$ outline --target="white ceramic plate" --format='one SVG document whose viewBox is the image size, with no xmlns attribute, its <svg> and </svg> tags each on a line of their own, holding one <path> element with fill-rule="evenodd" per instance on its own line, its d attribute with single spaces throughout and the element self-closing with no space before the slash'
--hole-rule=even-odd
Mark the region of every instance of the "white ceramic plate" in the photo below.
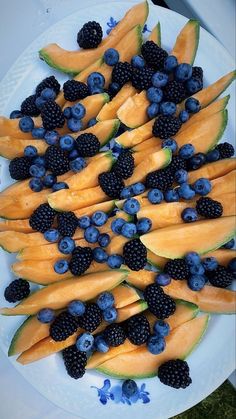
<svg viewBox="0 0 236 419">
<path fill-rule="evenodd" d="M 199 346 L 188 360 L 190 367 L 193 384 L 185 390 L 175 390 L 160 384 L 157 378 L 137 380 L 140 390 L 139 399 L 130 405 L 119 397 L 120 381 L 113 379 L 105 382 L 106 404 L 100 402 L 96 388 L 101 389 L 107 377 L 101 375 L 94 372 L 89 372 L 80 380 L 76 381 L 67 376 L 60 354 L 55 355 L 30 365 L 23 367 L 10 358 L 13 365 L 37 390 L 51 401 L 62 408 L 82 418 L 90 419 L 131 418 L 142 419 L 146 416 L 150 419 L 165 419 L 184 411 L 202 400 L 218 387 L 231 373 L 234 368 L 235 343 L 234 316 L 222 316 L 212 316 L 207 332 Z M 55 74 L 61 82 L 67 78 L 52 70 L 39 60 L 37 54 L 38 49 L 49 42 L 57 42 L 64 47 L 70 49 L 76 49 L 76 34 L 79 27 L 88 20 L 95 19 L 101 23 L 105 33 L 108 28 L 107 23 L 112 18 L 119 20 L 130 5 L 123 1 L 118 1 L 114 3 L 104 3 L 89 9 L 84 8 L 54 25 L 34 41 L 24 52 L 9 71 L 0 84 L 0 114 L 9 115 L 10 111 L 18 108 L 22 100 L 29 95 L 39 81 L 50 74 Z M 227 51 L 209 34 L 205 30 L 201 30 L 199 48 L 195 63 L 204 67 L 205 84 L 209 84 L 233 69 L 234 63 Z M 151 5 L 147 26 L 149 30 L 160 20 L 162 31 L 162 44 L 169 52 L 173 45 L 178 32 L 187 21 L 184 17 L 166 9 Z M 6 354 L 13 334 L 22 321 L 24 317 L 1 317 L 0 318 L 0 346 Z M 0 307 L 6 304 L 3 295 L 4 288 L 13 278 L 9 268 L 15 257 L 0 250 L 1 282 Z M 223 138 L 232 142 L 235 134 L 234 115 L 235 95 L 234 86 L 226 91 L 232 95 L 228 108 L 229 112 L 229 123 Z M 1 159 L 1 189 L 5 188 L 11 181 L 8 175 L 7 167 L 8 163 L 5 159 Z M 110 398 L 110 394 L 115 394 L 115 401 Z"/>
</svg>

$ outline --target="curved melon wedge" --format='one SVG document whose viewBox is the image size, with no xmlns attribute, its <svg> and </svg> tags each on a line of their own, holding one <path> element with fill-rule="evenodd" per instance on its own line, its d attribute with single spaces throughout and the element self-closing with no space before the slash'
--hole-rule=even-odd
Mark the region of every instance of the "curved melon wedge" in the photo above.
<svg viewBox="0 0 236 419">
<path fill-rule="evenodd" d="M 157 24 L 152 30 L 148 38 L 149 41 L 153 41 L 154 42 L 160 47 L 161 47 L 161 25 L 159 21 Z"/>
<path fill-rule="evenodd" d="M 155 120 L 150 120 L 145 124 L 135 129 L 128 131 L 126 131 L 116 138 L 116 142 L 120 144 L 121 146 L 126 147 L 132 147 L 148 139 L 152 136 L 152 128 L 154 121 Z"/>
<path fill-rule="evenodd" d="M 166 339 L 166 348 L 160 355 L 152 355 L 145 346 L 132 352 L 122 354 L 111 359 L 100 365 L 97 369 L 100 372 L 120 379 L 133 378 L 140 378 L 156 376 L 158 367 L 163 363 L 171 359 L 185 359 L 195 348 L 202 338 L 206 331 L 209 319 L 209 316 L 205 315 L 189 321 L 175 328 Z"/>
<path fill-rule="evenodd" d="M 193 183 L 194 182 L 198 179 L 203 177 L 208 179 L 211 180 L 218 178 L 225 175 L 234 170 L 236 170 L 236 158 L 230 158 L 228 159 L 218 160 L 218 161 L 211 163 L 209 163 L 203 166 L 199 169 L 188 173 L 188 179 L 189 183 Z"/>
<path fill-rule="evenodd" d="M 47 202 L 48 190 L 45 189 L 40 192 L 36 193 L 29 194 L 25 196 L 23 195 L 18 198 L 16 197 L 5 196 L 1 196 L 0 203 L 0 217 L 8 219 L 25 219 L 30 217 L 32 213 L 39 205 Z M 3 203 L 6 202 L 6 205 Z"/>
<path fill-rule="evenodd" d="M 24 155 L 24 150 L 26 146 L 32 145 L 32 140 L 34 146 L 37 150 L 38 154 L 40 155 L 44 154 L 48 146 L 47 143 L 43 140 L 39 140 L 35 139 L 33 140 L 21 139 L 13 138 L 9 136 L 4 136 L 6 137 L 0 137 L 0 156 L 4 157 L 8 159 L 12 159 L 16 157 L 20 157 Z"/>
<path fill-rule="evenodd" d="M 232 249 L 217 249 L 217 250 L 210 252 L 209 252 L 203 256 L 206 257 L 215 257 L 220 265 L 227 266 L 230 261 L 234 258 L 236 257 L 236 250 Z"/>
<path fill-rule="evenodd" d="M 170 55 L 174 55 L 177 59 L 179 63 L 186 63 L 193 64 L 196 54 L 198 46 L 199 40 L 199 32 L 200 28 L 199 23 L 197 20 L 190 19 L 182 29 L 177 37 L 176 42 L 172 51 Z"/>
<path fill-rule="evenodd" d="M 117 116 L 117 111 L 126 100 L 137 92 L 135 88 L 130 84 L 132 83 L 126 83 L 121 89 L 118 93 L 111 101 L 104 105 L 100 111 L 97 116 L 97 120 L 99 121 L 103 121 L 118 117 Z"/>
<path fill-rule="evenodd" d="M 24 233 L 32 233 L 33 231 L 30 225 L 29 224 L 29 220 L 27 219 L 23 220 L 2 220 L 0 223 L 0 232 L 9 231 L 19 232 Z"/>
<path fill-rule="evenodd" d="M 200 254 L 203 254 L 220 247 L 234 237 L 235 229 L 235 219 L 234 215 L 229 217 L 222 217 L 217 219 L 198 221 L 190 224 L 171 226 L 158 230 L 153 231 L 140 237 L 141 240 L 144 245 L 153 252 L 159 255 L 173 259 L 183 257 L 187 253 L 194 250 Z"/>
<path fill-rule="evenodd" d="M 131 97 L 128 97 L 126 101 L 120 107 L 117 112 L 117 116 L 121 122 L 125 125 L 130 128 L 135 128 L 146 123 L 149 119 L 147 113 L 147 108 L 150 103 L 146 96 L 146 92 L 145 90 L 140 93 L 137 93 Z"/>
</svg>

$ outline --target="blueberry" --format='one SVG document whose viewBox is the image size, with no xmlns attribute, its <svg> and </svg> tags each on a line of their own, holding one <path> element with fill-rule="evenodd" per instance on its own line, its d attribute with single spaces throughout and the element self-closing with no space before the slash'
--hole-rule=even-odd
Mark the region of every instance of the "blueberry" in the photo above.
<svg viewBox="0 0 236 419">
<path fill-rule="evenodd" d="M 137 228 L 135 224 L 133 223 L 127 222 L 122 226 L 121 231 L 121 233 L 124 237 L 129 238 L 133 238 L 137 233 Z"/>
<path fill-rule="evenodd" d="M 154 75 L 152 77 L 152 83 L 154 87 L 163 87 L 167 84 L 168 80 L 168 75 L 164 73 L 157 71 L 159 72 L 154 73 Z"/>
<path fill-rule="evenodd" d="M 94 338 L 92 334 L 87 332 L 80 334 L 76 341 L 76 349 L 77 347 L 78 351 L 87 352 L 92 349 L 92 348 L 94 344 Z"/>
<path fill-rule="evenodd" d="M 45 309 L 41 309 L 37 314 L 37 319 L 42 323 L 49 323 L 53 321 L 55 317 L 55 311 L 49 308 L 43 308 Z"/>
<path fill-rule="evenodd" d="M 116 95 L 119 91 L 121 88 L 121 87 L 118 83 L 114 82 L 110 84 L 109 87 L 109 92 L 110 90 L 112 94 Z"/>
<path fill-rule="evenodd" d="M 133 192 L 131 187 L 129 186 L 130 187 L 126 187 L 122 189 L 120 196 L 121 199 L 125 199 L 129 198 L 133 196 L 133 195 L 132 191 Z"/>
<path fill-rule="evenodd" d="M 77 119 L 75 120 L 80 120 L 85 116 L 86 112 L 86 110 L 84 106 L 80 103 L 77 103 L 71 107 L 71 112 L 72 118 Z"/>
<path fill-rule="evenodd" d="M 104 88 L 105 83 L 105 79 L 103 75 L 101 73 L 97 72 L 93 72 L 88 76 L 87 83 L 88 86 L 90 91 L 95 88 L 101 89 Z"/>
<path fill-rule="evenodd" d="M 116 49 L 112 48 L 110 48 L 106 50 L 104 54 L 104 60 L 107 65 L 112 66 L 113 66 L 118 63 L 119 59 L 119 53 Z"/>
<path fill-rule="evenodd" d="M 131 190 L 133 195 L 138 195 L 142 194 L 145 190 L 145 185 L 143 183 L 139 182 L 136 183 L 131 186 Z"/>
<path fill-rule="evenodd" d="M 131 61 L 131 65 L 135 68 L 136 68 L 140 69 L 145 67 L 145 62 L 143 58 L 139 55 L 136 55 L 132 57 Z"/>
<path fill-rule="evenodd" d="M 184 63 L 180 63 L 175 69 L 174 75 L 176 80 L 182 82 L 184 82 L 191 78 L 192 74 L 192 67 L 190 64 Z"/>
<path fill-rule="evenodd" d="M 180 169 L 175 172 L 175 178 L 176 182 L 180 184 L 185 183 L 187 182 L 188 178 L 188 173 L 187 171 L 183 169 Z"/>
<path fill-rule="evenodd" d="M 24 156 L 29 157 L 33 157 L 37 156 L 37 154 L 38 152 L 36 147 L 31 145 L 29 145 L 25 147 L 24 152 Z"/>
<path fill-rule="evenodd" d="M 30 166 L 30 167 L 29 171 L 31 176 L 38 178 L 40 178 L 44 176 L 46 172 L 46 170 L 44 166 L 40 166 L 32 164 L 34 165 Z"/>
<path fill-rule="evenodd" d="M 74 150 L 70 151 L 68 156 L 70 160 L 75 160 L 78 156 L 79 158 L 79 154 L 77 150 L 76 149 L 72 149 Z"/>
<path fill-rule="evenodd" d="M 193 145 L 191 144 L 184 144 L 181 148 L 180 146 L 179 152 L 179 156 L 184 159 L 188 159 L 192 157 L 194 155 L 195 149 Z"/>
<path fill-rule="evenodd" d="M 165 342 L 164 338 L 160 336 L 155 334 L 150 336 L 147 342 L 147 348 L 149 352 L 155 355 L 159 354 L 164 351 L 166 345 Z"/>
<path fill-rule="evenodd" d="M 74 138 L 69 135 L 65 135 L 60 138 L 59 143 L 61 149 L 67 151 L 71 151 L 73 149 L 75 141 L 74 142 Z"/>
<path fill-rule="evenodd" d="M 159 111 L 159 104 L 155 103 L 152 103 L 148 106 L 147 110 L 147 114 L 149 119 L 153 119 L 154 118 L 158 115 Z"/>
<path fill-rule="evenodd" d="M 92 87 L 91 87 L 90 91 L 91 95 L 99 94 L 104 93 L 104 88 Z"/>
<path fill-rule="evenodd" d="M 13 110 L 10 114 L 9 118 L 12 119 L 17 119 L 22 117 L 23 116 L 20 110 Z"/>
<path fill-rule="evenodd" d="M 87 127 L 91 127 L 97 124 L 98 120 L 97 122 L 96 118 L 92 118 L 88 121 L 87 126 Z"/>
<path fill-rule="evenodd" d="M 160 337 L 165 337 L 169 335 L 170 331 L 170 327 L 168 323 L 162 320 L 159 320 L 155 322 L 153 328 L 153 332 L 157 335 L 162 336 Z"/>
<path fill-rule="evenodd" d="M 199 91 L 203 88 L 203 84 L 202 80 L 195 78 L 190 78 L 186 83 L 186 87 L 188 92 L 191 95 Z"/>
<path fill-rule="evenodd" d="M 204 165 L 206 161 L 206 157 L 205 154 L 201 153 L 197 153 L 188 160 L 188 168 L 191 170 L 196 170 L 203 166 Z"/>
<path fill-rule="evenodd" d="M 154 188 L 156 189 L 151 189 L 148 193 L 148 200 L 149 200 L 151 204 L 159 204 L 163 201 L 164 197 L 162 192 L 158 189 Z"/>
<path fill-rule="evenodd" d="M 36 156 L 33 160 L 33 164 L 35 164 L 39 166 L 44 166 L 46 165 L 45 158 L 42 156 Z"/>
<path fill-rule="evenodd" d="M 91 221 L 89 216 L 83 216 L 79 218 L 78 221 L 78 226 L 83 229 L 85 229 L 91 225 Z"/>
<path fill-rule="evenodd" d="M 95 211 L 92 216 L 91 219 L 92 223 L 97 226 L 102 226 L 107 222 L 108 216 L 104 211 Z"/>
<path fill-rule="evenodd" d="M 99 235 L 99 231 L 96 227 L 92 226 L 85 228 L 84 236 L 85 240 L 89 243 L 96 243 L 98 239 Z"/>
<path fill-rule="evenodd" d="M 106 254 L 105 250 L 100 247 L 97 247 L 93 249 L 93 256 L 95 261 L 99 263 L 103 263 L 107 261 L 108 257 L 107 252 Z"/>
<path fill-rule="evenodd" d="M 125 224 L 125 220 L 121 218 L 116 218 L 116 219 L 112 221 L 111 226 L 112 233 L 113 232 L 117 234 L 121 234 L 121 230 L 124 224 Z"/>
<path fill-rule="evenodd" d="M 97 335 L 99 336 L 96 336 L 94 341 L 95 347 L 98 352 L 105 353 L 109 351 L 109 347 L 106 342 L 101 335 Z"/>
<path fill-rule="evenodd" d="M 216 269 L 218 265 L 218 263 L 215 257 L 207 257 L 202 260 L 202 264 L 205 270 L 208 271 L 212 271 Z"/>
<path fill-rule="evenodd" d="M 204 196 L 208 194 L 212 190 L 212 186 L 210 181 L 208 179 L 204 178 L 199 178 L 192 186 L 196 193 L 202 196 Z"/>
<path fill-rule="evenodd" d="M 104 321 L 106 321 L 108 323 L 112 323 L 116 321 L 117 319 L 118 313 L 117 315 L 117 311 L 113 306 L 112 308 L 108 308 L 103 311 L 103 315 Z"/>
<path fill-rule="evenodd" d="M 56 98 L 56 94 L 54 90 L 50 88 L 46 88 L 42 90 L 41 95 L 42 98 L 47 101 L 49 100 L 53 100 L 52 101 Z"/>
<path fill-rule="evenodd" d="M 66 254 L 71 254 L 73 251 L 75 247 L 75 241 L 70 237 L 66 237 L 68 236 L 64 237 L 59 241 L 58 248 L 61 253 Z"/>
<path fill-rule="evenodd" d="M 231 239 L 231 240 L 224 244 L 222 247 L 226 249 L 232 249 L 233 248 L 235 244 L 235 240 L 233 239 Z"/>
<path fill-rule="evenodd" d="M 189 119 L 189 115 L 188 111 L 184 110 L 182 110 L 179 115 L 179 118 L 182 123 L 184 123 L 188 121 Z"/>
<path fill-rule="evenodd" d="M 116 254 L 109 256 L 107 262 L 108 266 L 112 269 L 119 269 L 124 262 L 123 259 L 123 257 L 117 254 Z"/>
<path fill-rule="evenodd" d="M 78 157 L 76 158 L 70 162 L 70 168 L 73 172 L 77 173 L 84 169 L 86 167 L 86 163 L 85 159 L 81 157 Z"/>
<path fill-rule="evenodd" d="M 63 110 L 63 114 L 66 119 L 70 119 L 72 116 L 71 111 L 71 107 L 67 107 Z"/>
<path fill-rule="evenodd" d="M 236 259 L 235 257 L 231 259 L 227 267 L 230 272 L 235 273 L 236 271 Z"/>
<path fill-rule="evenodd" d="M 168 101 L 166 102 L 162 102 L 160 105 L 160 113 L 165 116 L 170 116 L 174 114 L 175 114 L 176 110 L 176 104 L 172 102 Z"/>
<path fill-rule="evenodd" d="M 190 252 L 186 254 L 185 259 L 186 262 L 189 267 L 196 266 L 194 265 L 199 265 L 201 263 L 201 259 L 198 253 L 196 252 Z"/>
<path fill-rule="evenodd" d="M 158 273 L 155 279 L 155 281 L 158 285 L 163 286 L 169 285 L 171 281 L 171 279 L 170 275 L 162 273 Z"/>
<path fill-rule="evenodd" d="M 33 138 L 40 139 L 44 139 L 44 138 L 46 131 L 43 127 L 39 127 L 37 128 L 33 128 L 31 133 L 33 137 Z"/>
<path fill-rule="evenodd" d="M 150 87 L 147 91 L 147 99 L 152 103 L 160 103 L 162 100 L 163 96 L 163 92 L 160 88 L 156 87 Z"/>
<path fill-rule="evenodd" d="M 56 184 L 57 179 L 55 175 L 51 173 L 48 174 L 44 177 L 43 182 L 45 186 L 51 188 L 54 184 L 55 182 Z"/>
<path fill-rule="evenodd" d="M 63 274 L 67 272 L 69 268 L 69 265 L 67 260 L 59 259 L 61 260 L 56 261 L 54 265 L 54 269 L 56 273 L 61 274 Z"/>
<path fill-rule="evenodd" d="M 58 191 L 62 189 L 69 189 L 68 185 L 66 184 L 68 183 L 62 182 L 58 182 L 54 183 L 52 187 L 52 191 L 54 192 Z"/>
<path fill-rule="evenodd" d="M 170 189 L 164 192 L 164 197 L 166 202 L 178 202 L 179 200 L 179 195 L 176 189 Z"/>
<path fill-rule="evenodd" d="M 198 217 L 197 211 L 193 208 L 186 208 L 182 211 L 181 215 L 181 219 L 182 218 L 184 222 L 188 223 L 197 221 Z"/>
<path fill-rule="evenodd" d="M 214 149 L 210 151 L 206 154 L 206 161 L 209 162 L 213 162 L 218 161 L 220 157 L 220 153 L 218 149 Z"/>
<path fill-rule="evenodd" d="M 130 198 L 125 201 L 123 207 L 123 211 L 124 211 L 128 214 L 132 215 L 137 214 L 137 213 L 140 209 L 140 204 L 138 200 L 134 198 Z"/>
<path fill-rule="evenodd" d="M 168 148 L 173 152 L 171 153 L 175 153 L 177 150 L 178 146 L 177 142 L 173 139 L 171 138 L 167 138 L 169 139 L 165 139 L 162 143 L 162 148 Z"/>
<path fill-rule="evenodd" d="M 47 131 L 44 136 L 45 140 L 48 145 L 53 145 L 57 144 L 57 143 L 59 139 L 59 135 L 57 131 Z"/>
<path fill-rule="evenodd" d="M 138 234 L 141 235 L 146 233 L 150 230 L 152 226 L 152 222 L 149 218 L 145 217 L 139 219 L 136 225 Z"/>
<path fill-rule="evenodd" d="M 81 120 L 75 118 L 71 118 L 67 120 L 67 126 L 69 130 L 70 128 L 70 131 L 75 132 L 80 131 L 82 128 L 82 124 Z"/>
<path fill-rule="evenodd" d="M 113 294 L 110 292 L 104 291 L 106 292 L 101 293 L 97 298 L 97 300 L 96 302 L 98 306 L 101 310 L 105 310 L 109 308 L 113 307 L 115 301 L 114 298 Z"/>
<path fill-rule="evenodd" d="M 50 229 L 44 232 L 44 236 L 45 240 L 47 240 L 49 242 L 53 243 L 58 241 L 60 235 L 58 230 L 56 229 Z"/>
<path fill-rule="evenodd" d="M 19 127 L 22 132 L 31 132 L 34 127 L 34 123 L 33 119 L 29 116 L 23 116 L 19 121 Z"/>
<path fill-rule="evenodd" d="M 122 385 L 122 391 L 123 395 L 129 399 L 129 398 L 133 396 L 137 393 L 138 393 L 138 387 L 134 380 L 128 379 L 124 381 Z"/>
<path fill-rule="evenodd" d="M 206 283 L 205 277 L 200 275 L 193 275 L 188 278 L 187 283 L 189 288 L 194 291 L 200 291 L 205 285 L 205 281 Z"/>
<path fill-rule="evenodd" d="M 171 55 L 167 57 L 164 62 L 164 70 L 168 73 L 170 73 L 177 67 L 178 63 L 177 58 L 175 56 Z"/>
<path fill-rule="evenodd" d="M 200 275 L 200 276 L 204 275 L 205 271 L 205 270 L 204 266 L 200 263 L 201 264 L 194 265 L 190 267 L 190 273 L 193 275 Z"/>
<path fill-rule="evenodd" d="M 98 244 L 102 247 L 106 247 L 110 244 L 111 240 L 110 235 L 106 233 L 103 233 L 99 235 L 98 240 Z"/>
<path fill-rule="evenodd" d="M 46 100 L 40 96 L 36 98 L 35 103 L 36 107 L 40 110 L 42 110 L 42 109 L 46 102 Z"/>
<path fill-rule="evenodd" d="M 189 97 L 185 102 L 185 109 L 190 113 L 196 113 L 200 111 L 201 107 L 200 102 L 196 99 L 193 97 Z"/>
<path fill-rule="evenodd" d="M 42 191 L 43 187 L 43 183 L 40 178 L 32 177 L 34 178 L 30 179 L 29 184 L 30 189 L 35 192 L 39 192 Z"/>
<path fill-rule="evenodd" d="M 85 309 L 86 309 L 85 305 L 82 301 L 78 300 L 74 300 L 70 302 L 68 306 L 68 312 L 73 316 L 81 316 L 85 313 Z"/>
<path fill-rule="evenodd" d="M 179 197 L 183 199 L 190 200 L 195 196 L 195 192 L 191 187 L 190 185 L 186 183 L 183 183 L 179 186 L 178 191 Z"/>
</svg>

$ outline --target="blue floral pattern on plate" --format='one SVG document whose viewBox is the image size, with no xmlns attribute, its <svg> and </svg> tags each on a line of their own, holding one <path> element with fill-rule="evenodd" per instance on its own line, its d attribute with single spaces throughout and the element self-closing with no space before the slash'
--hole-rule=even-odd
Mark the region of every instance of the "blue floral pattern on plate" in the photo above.
<svg viewBox="0 0 236 419">
<path fill-rule="evenodd" d="M 111 386 L 111 383 L 109 379 L 105 379 L 104 382 L 103 387 L 99 388 L 95 386 L 91 386 L 91 388 L 95 388 L 96 389 L 98 394 L 99 400 L 103 405 L 106 405 L 108 400 L 112 400 L 116 403 L 121 403 L 125 404 L 130 405 L 137 402 L 137 401 L 141 400 L 143 404 L 149 403 L 150 401 L 149 394 L 150 393 L 145 390 L 146 385 L 144 382 L 140 387 L 140 389 L 138 386 L 138 390 L 132 397 L 128 398 L 123 394 L 122 389 L 122 385 L 120 384 L 114 385 L 116 386 Z"/>
<path fill-rule="evenodd" d="M 111 16 L 109 21 L 107 23 L 108 29 L 106 30 L 107 36 L 111 31 L 119 22 L 114 19 L 115 18 Z M 145 24 L 143 28 L 143 33 L 150 32 L 152 31 L 148 29 L 147 24 Z"/>
</svg>

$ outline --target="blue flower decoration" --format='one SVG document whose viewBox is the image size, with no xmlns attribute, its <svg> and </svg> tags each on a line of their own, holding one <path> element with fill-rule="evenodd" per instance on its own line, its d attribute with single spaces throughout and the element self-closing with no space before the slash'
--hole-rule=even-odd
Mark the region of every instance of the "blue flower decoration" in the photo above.
<svg viewBox="0 0 236 419">
<path fill-rule="evenodd" d="M 128 398 L 123 394 L 122 389 L 122 385 L 120 384 L 114 385 L 116 386 L 111 387 L 111 383 L 109 379 L 105 379 L 104 382 L 103 387 L 99 388 L 95 386 L 91 386 L 91 388 L 95 388 L 96 389 L 98 394 L 99 400 L 103 405 L 106 405 L 108 400 L 112 400 L 116 403 L 121 403 L 129 405 L 131 405 L 141 400 L 143 404 L 150 403 L 149 392 L 145 391 L 146 384 L 144 382 L 134 395 L 129 398 Z"/>
<path fill-rule="evenodd" d="M 108 30 L 107 28 L 106 32 L 108 36 L 109 34 L 114 27 L 120 22 L 118 21 L 117 21 L 111 16 L 109 21 L 107 22 Z M 150 34 L 151 30 L 148 29 L 147 24 L 145 24 L 143 28 L 143 33 L 149 32 Z"/>
<path fill-rule="evenodd" d="M 143 31 L 142 32 L 144 33 L 149 32 L 150 34 L 151 30 L 148 29 L 147 24 L 144 24 Z"/>
</svg>

